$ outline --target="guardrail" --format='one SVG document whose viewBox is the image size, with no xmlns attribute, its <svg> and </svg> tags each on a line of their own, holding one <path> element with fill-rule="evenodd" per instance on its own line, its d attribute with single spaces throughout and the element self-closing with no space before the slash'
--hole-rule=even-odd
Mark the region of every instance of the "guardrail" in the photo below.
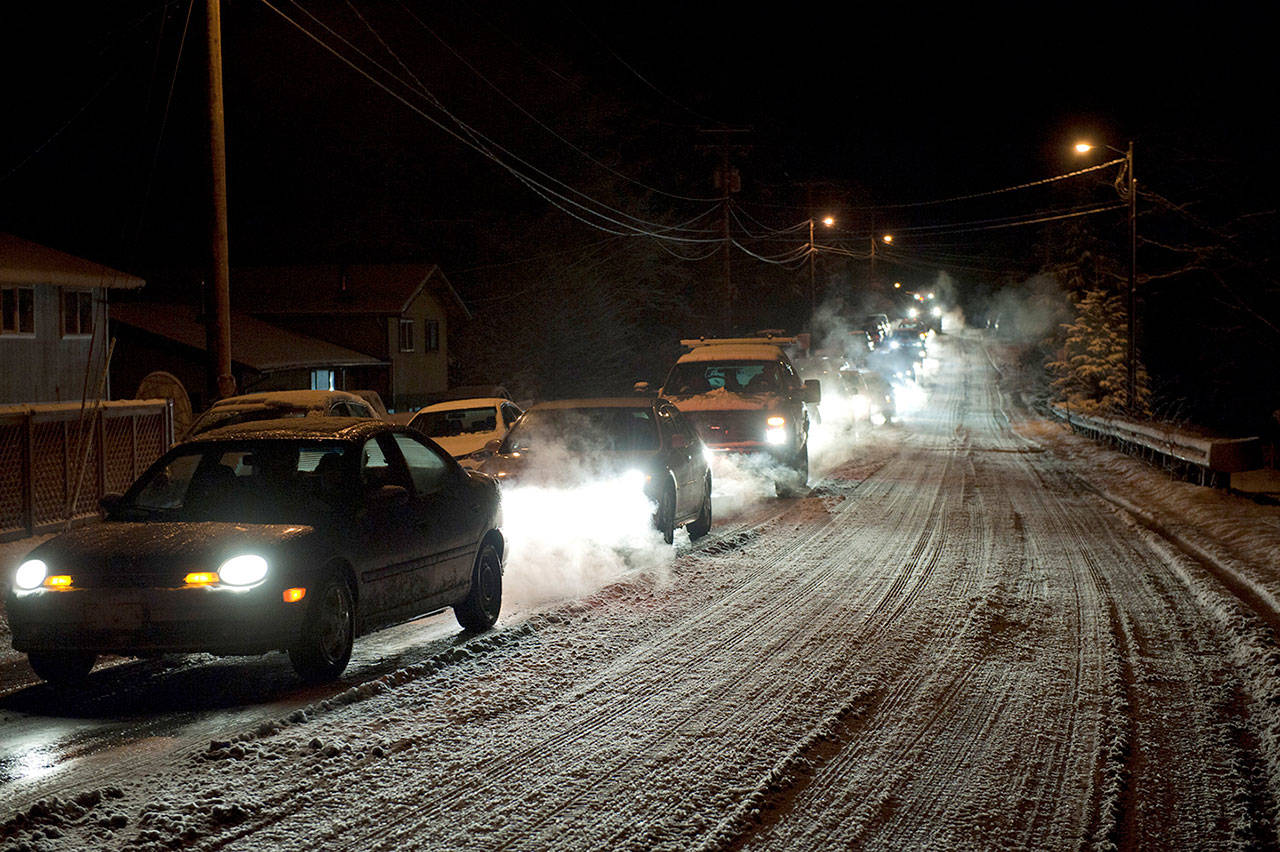
<svg viewBox="0 0 1280 852">
<path fill-rule="evenodd" d="M 83 407 L 78 403 L 64 403 L 0 406 L 0 542 L 55 531 L 67 523 L 83 521 L 97 516 L 99 500 L 104 493 L 121 492 L 173 443 L 173 420 L 170 400 L 114 400 Z"/>
<path fill-rule="evenodd" d="M 1165 468 L 1191 481 L 1214 487 L 1230 487 L 1230 474 L 1259 468 L 1262 464 L 1262 443 L 1259 437 L 1219 438 L 1190 434 L 1164 424 L 1134 421 L 1117 417 L 1084 415 L 1054 404 L 1050 409 L 1055 416 L 1064 421 L 1076 432 L 1107 442 L 1128 453 L 1161 463 Z"/>
</svg>

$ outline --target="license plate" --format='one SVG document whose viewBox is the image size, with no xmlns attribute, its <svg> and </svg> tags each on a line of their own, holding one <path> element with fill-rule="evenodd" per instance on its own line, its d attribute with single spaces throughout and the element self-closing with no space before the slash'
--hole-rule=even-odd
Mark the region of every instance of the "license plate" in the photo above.
<svg viewBox="0 0 1280 852">
<path fill-rule="evenodd" d="M 143 608 L 141 604 L 135 603 L 114 603 L 96 608 L 92 611 L 90 618 L 90 625 L 96 629 L 118 631 L 137 630 L 143 623 Z"/>
</svg>

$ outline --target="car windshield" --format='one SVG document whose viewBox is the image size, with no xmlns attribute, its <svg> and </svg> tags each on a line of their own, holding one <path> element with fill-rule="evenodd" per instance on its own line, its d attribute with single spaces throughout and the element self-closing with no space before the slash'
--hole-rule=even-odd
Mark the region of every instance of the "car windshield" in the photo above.
<svg viewBox="0 0 1280 852">
<path fill-rule="evenodd" d="M 781 378 L 777 363 L 762 361 L 741 361 L 729 362 L 689 361 L 676 364 L 672 369 L 663 388 L 664 393 L 671 395 L 694 395 L 721 389 L 736 393 L 775 393 L 781 390 Z"/>
<path fill-rule="evenodd" d="M 353 491 L 346 459 L 347 446 L 337 442 L 263 440 L 247 442 L 220 442 L 176 451 L 138 480 L 112 515 L 123 520 L 240 521 L 264 523 L 302 523 L 338 508 Z"/>
<path fill-rule="evenodd" d="M 525 452 L 559 447 L 575 453 L 646 451 L 658 449 L 660 439 L 652 411 L 647 408 L 619 407 L 534 409 L 527 412 L 508 435 L 502 452 Z"/>
<path fill-rule="evenodd" d="M 421 412 L 414 417 L 410 425 L 433 438 L 492 432 L 497 430 L 497 412 L 495 406 L 487 406 L 459 409 Z"/>
</svg>

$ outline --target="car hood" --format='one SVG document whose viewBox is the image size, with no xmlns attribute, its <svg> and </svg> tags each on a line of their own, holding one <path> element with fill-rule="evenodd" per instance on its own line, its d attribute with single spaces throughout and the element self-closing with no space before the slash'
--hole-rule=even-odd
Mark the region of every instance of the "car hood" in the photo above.
<svg viewBox="0 0 1280 852">
<path fill-rule="evenodd" d="M 268 556 L 287 546 L 292 548 L 315 535 L 315 527 L 300 525 L 265 525 L 218 522 L 125 522 L 107 521 L 74 529 L 53 538 L 34 549 L 28 557 L 44 560 L 52 573 L 72 570 L 102 575 L 199 570 L 215 570 L 226 558 L 246 553 L 257 553 Z"/>
</svg>

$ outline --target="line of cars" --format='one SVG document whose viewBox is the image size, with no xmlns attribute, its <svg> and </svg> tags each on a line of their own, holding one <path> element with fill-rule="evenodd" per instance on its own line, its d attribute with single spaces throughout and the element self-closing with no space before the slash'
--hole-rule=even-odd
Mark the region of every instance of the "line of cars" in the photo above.
<svg viewBox="0 0 1280 852">
<path fill-rule="evenodd" d="M 229 399 L 215 406 L 122 494 L 103 498 L 104 521 L 72 529 L 34 548 L 3 592 L 15 649 L 26 652 L 36 674 L 57 685 L 85 678 L 99 656 L 205 652 L 229 655 L 285 650 L 303 680 L 332 680 L 346 668 L 356 636 L 450 606 L 464 630 L 488 630 L 499 616 L 506 555 L 500 486 L 541 481 L 567 485 L 606 478 L 649 497 L 653 525 L 668 545 L 681 526 L 696 540 L 712 528 L 712 456 L 718 453 L 757 455 L 775 464 L 779 495 L 797 494 L 807 483 L 809 411 L 821 399 L 818 380 L 802 381 L 778 339 L 683 340 L 689 352 L 677 361 L 657 394 L 542 402 L 523 411 L 504 395 L 443 401 L 418 411 L 409 424 L 396 424 L 345 392 L 274 392 Z"/>
</svg>

